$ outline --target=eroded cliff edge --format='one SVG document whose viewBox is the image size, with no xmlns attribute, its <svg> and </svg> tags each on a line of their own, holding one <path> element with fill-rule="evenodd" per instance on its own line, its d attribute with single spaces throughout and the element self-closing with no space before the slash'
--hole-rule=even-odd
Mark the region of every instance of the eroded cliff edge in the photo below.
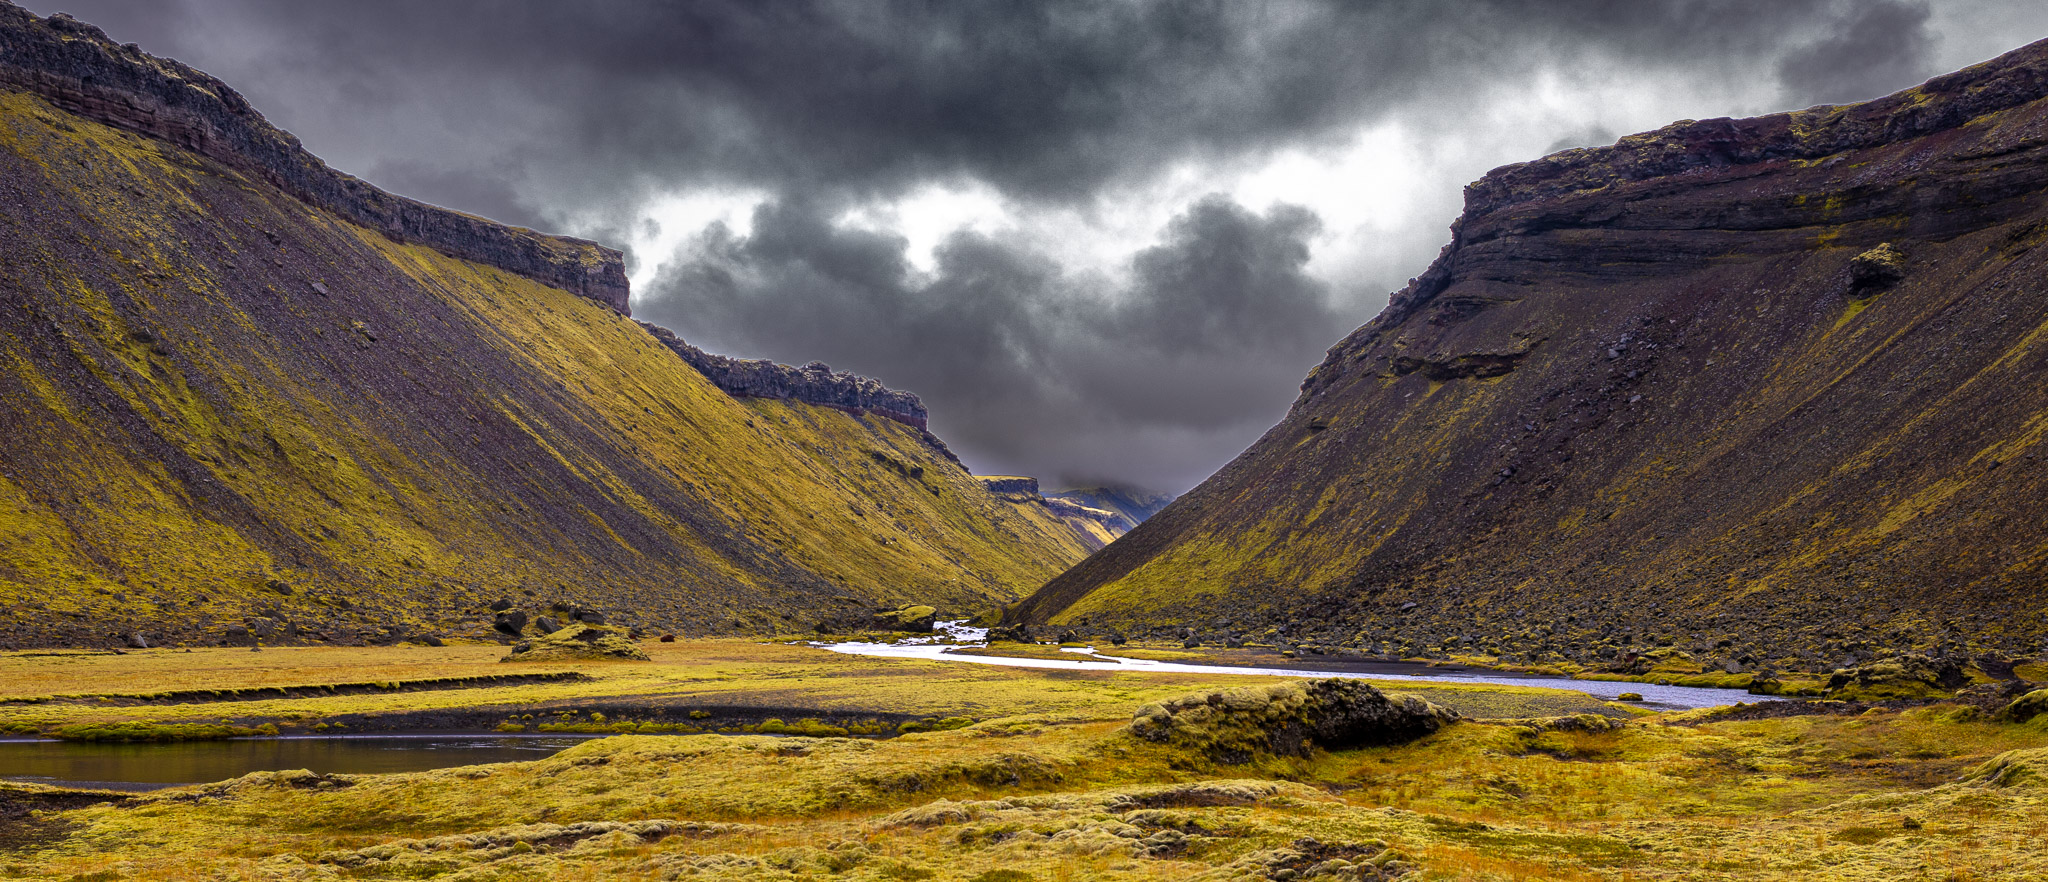
<svg viewBox="0 0 2048 882">
<path fill-rule="evenodd" d="M 1288 416 L 1235 462 L 1110 547 L 1057 578 L 1012 614 L 1017 619 L 1345 646 L 1392 655 L 1485 654 L 1506 660 L 1620 662 L 1656 646 L 1682 648 L 1714 666 L 1819 668 L 1902 648 L 1949 654 L 2040 652 L 2048 635 L 2048 528 L 2038 500 L 2048 497 L 2048 287 L 2048 42 L 1876 101 L 1740 120 L 1695 121 L 1494 171 L 1470 187 L 1450 245 L 1384 312 L 1331 349 Z"/>
<path fill-rule="evenodd" d="M 877 380 L 845 372 L 834 372 L 820 361 L 797 368 L 764 359 L 743 359 L 709 353 L 688 343 L 666 328 L 640 321 L 641 326 L 722 390 L 735 397 L 790 400 L 857 413 L 875 413 L 925 432 L 928 426 L 928 412 L 916 394 L 890 389 Z M 929 442 L 943 451 L 945 446 L 927 433 Z"/>
<path fill-rule="evenodd" d="M 59 12 L 45 19 L 0 0 L 0 84 L 27 91 L 82 117 L 165 140 L 255 176 L 312 205 L 401 241 L 427 245 L 450 255 L 496 267 L 596 300 L 623 314 L 629 312 L 627 280 L 620 252 L 585 240 L 540 234 L 393 195 L 330 167 L 304 149 L 296 137 L 270 124 L 238 92 L 214 77 L 176 61 L 148 55 L 132 44 L 116 44 L 96 27 Z"/>
</svg>

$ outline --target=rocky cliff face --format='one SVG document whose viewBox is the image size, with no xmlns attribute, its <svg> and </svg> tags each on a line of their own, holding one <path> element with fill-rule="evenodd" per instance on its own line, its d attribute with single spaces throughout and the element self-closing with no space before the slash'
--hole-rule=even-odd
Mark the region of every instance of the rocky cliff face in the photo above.
<svg viewBox="0 0 2048 882">
<path fill-rule="evenodd" d="M 77 116 L 167 141 L 237 169 L 315 206 L 400 241 L 426 244 L 449 255 L 497 267 L 598 301 L 623 314 L 628 312 L 628 285 L 620 252 L 587 241 L 539 234 L 395 196 L 331 168 L 303 149 L 295 137 L 270 125 L 239 93 L 215 78 L 176 61 L 149 56 L 133 45 L 117 45 L 97 28 L 60 13 L 43 20 L 5 0 L 0 0 L 0 86 L 31 93 Z"/>
<path fill-rule="evenodd" d="M 1403 655 L 1479 654 L 1520 661 L 1570 659 L 1596 664 L 1666 646 L 1738 671 L 1763 665 L 1814 670 L 1902 648 L 1949 655 L 2034 653 L 2048 647 L 2048 521 L 2040 517 L 2048 464 L 2048 154 L 2048 42 L 1877 101 L 1741 120 L 1691 122 L 1494 171 L 1472 186 L 1444 253 L 1376 318 L 1331 349 L 1286 419 L 1216 476 L 1034 595 L 1015 615 L 1026 621 L 1226 632 Z"/>
<path fill-rule="evenodd" d="M 624 288 L 611 252 L 405 202 L 325 169 L 203 74 L 108 43 L 84 26 L 0 8 L 0 238 L 0 646 L 492 638 L 502 614 L 552 608 L 594 612 L 613 625 L 686 633 L 790 631 L 915 601 L 961 615 L 1017 598 L 1100 543 L 1051 510 L 990 493 L 904 416 L 922 417 L 890 393 L 857 394 L 842 407 L 728 394 L 623 314 Z"/>
<path fill-rule="evenodd" d="M 928 427 L 928 412 L 915 394 L 890 389 L 873 379 L 845 372 L 834 372 L 824 363 L 814 362 L 798 368 L 763 359 L 740 359 L 708 353 L 686 342 L 665 328 L 642 322 L 643 327 L 713 383 L 734 397 L 790 400 L 856 413 L 874 413 L 923 431 Z M 943 450 L 935 436 L 929 440 Z"/>
</svg>

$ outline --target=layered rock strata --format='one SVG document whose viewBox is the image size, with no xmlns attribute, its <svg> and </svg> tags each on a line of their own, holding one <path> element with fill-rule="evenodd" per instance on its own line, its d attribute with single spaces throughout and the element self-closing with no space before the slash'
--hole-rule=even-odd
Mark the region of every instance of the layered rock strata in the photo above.
<svg viewBox="0 0 2048 882">
<path fill-rule="evenodd" d="M 928 412 L 915 394 L 890 389 L 874 379 L 842 371 L 835 372 L 819 361 L 797 368 L 764 359 L 741 359 L 709 353 L 684 341 L 668 329 L 642 322 L 644 328 L 718 387 L 734 397 L 790 400 L 838 409 L 852 413 L 874 413 L 923 431 L 928 428 Z"/>
</svg>

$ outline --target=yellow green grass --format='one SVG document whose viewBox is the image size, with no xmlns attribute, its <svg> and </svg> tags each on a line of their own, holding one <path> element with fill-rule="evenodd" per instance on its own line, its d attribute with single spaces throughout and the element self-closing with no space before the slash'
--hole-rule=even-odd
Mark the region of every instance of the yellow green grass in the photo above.
<svg viewBox="0 0 2048 882">
<path fill-rule="evenodd" d="M 274 648 L 259 652 L 225 649 L 135 651 L 125 655 L 0 653 L 0 731 L 52 732 L 64 726 L 117 724 L 274 723 L 292 731 L 308 731 L 343 715 L 385 716 L 422 711 L 499 706 L 522 716 L 537 707 L 563 708 L 632 699 L 690 708 L 759 708 L 813 715 L 877 713 L 923 718 L 959 717 L 980 721 L 1028 713 L 1074 719 L 1113 719 L 1139 704 L 1192 691 L 1288 680 L 1223 674 L 1169 674 L 1111 671 L 1041 671 L 961 662 L 885 659 L 837 654 L 802 645 L 706 639 L 641 643 L 651 662 L 590 661 L 535 664 L 533 673 L 580 673 L 581 679 L 472 688 L 386 691 L 287 698 L 266 698 L 261 690 L 378 681 L 400 684 L 504 673 L 504 647 L 493 645 Z M 1553 690 L 1410 684 L 1399 688 L 1468 713 L 1512 717 L 1599 711 L 1606 705 L 1582 694 Z M 132 697 L 198 689 L 254 695 L 247 700 L 139 703 Z"/>
<path fill-rule="evenodd" d="M 610 690 L 667 677 L 675 687 L 869 708 L 937 708 L 930 695 L 975 691 L 985 718 L 971 726 L 880 741 L 844 738 L 626 735 L 588 742 L 545 760 L 376 777 L 269 773 L 50 815 L 34 846 L 0 853 L 0 873 L 19 878 L 190 879 L 575 879 L 1118 880 L 1311 878 L 1298 839 L 1419 879 L 2030 879 L 2048 872 L 2048 720 L 2002 725 L 1942 704 L 1898 713 L 1717 722 L 1702 712 L 1645 717 L 1613 729 L 1554 720 L 1466 721 L 1412 744 L 1225 765 L 1123 734 L 1131 710 L 1149 698 L 1211 688 L 1188 678 L 1045 672 L 844 657 L 802 658 L 803 648 L 707 642 L 654 648 L 655 662 L 592 672 Z M 230 664 L 190 676 L 218 683 L 278 680 L 325 669 L 313 659 L 272 669 Z M 167 656 L 110 658 L 102 672 L 135 678 Z M 391 668 L 438 669 L 430 659 L 463 653 L 421 649 L 418 662 L 372 659 Z M 786 669 L 779 682 L 680 681 L 681 670 L 752 681 Z M 90 694 L 94 671 L 61 688 Z M 1233 676 L 1216 687 L 1274 681 Z"/>
</svg>

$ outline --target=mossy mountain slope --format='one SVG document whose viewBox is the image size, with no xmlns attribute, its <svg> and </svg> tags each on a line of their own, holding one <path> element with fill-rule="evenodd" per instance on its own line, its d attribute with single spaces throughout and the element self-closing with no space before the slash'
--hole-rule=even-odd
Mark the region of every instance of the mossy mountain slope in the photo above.
<svg viewBox="0 0 2048 882">
<path fill-rule="evenodd" d="M 688 632 L 785 630 L 914 600 L 963 610 L 1012 599 L 1087 553 L 1082 537 L 1044 506 L 1019 506 L 990 493 L 917 427 L 873 413 L 727 395 L 622 312 L 623 301 L 565 289 L 515 259 L 499 266 L 451 255 L 445 245 L 362 224 L 239 164 L 64 110 L 17 78 L 0 83 L 0 531 L 0 643 L 218 640 L 224 628 L 260 615 L 265 635 L 346 641 L 489 632 L 488 603 L 502 597 L 529 607 L 562 600 L 605 611 L 613 623 Z M 4 6 L 8 27 L 47 27 L 19 10 Z"/>
<path fill-rule="evenodd" d="M 1441 257 L 1378 317 L 1332 348 L 1285 419 L 1221 472 L 1011 611 L 1015 621 L 1254 635 L 1404 655 L 1481 654 L 1516 660 L 1604 660 L 1667 644 L 1711 663 L 1819 669 L 1904 649 L 1944 655 L 2041 652 L 2048 634 L 2048 304 L 2048 43 L 2044 42 L 1878 101 L 1749 119 L 1691 122 L 1494 171 L 1467 189 L 1467 207 Z"/>
</svg>

